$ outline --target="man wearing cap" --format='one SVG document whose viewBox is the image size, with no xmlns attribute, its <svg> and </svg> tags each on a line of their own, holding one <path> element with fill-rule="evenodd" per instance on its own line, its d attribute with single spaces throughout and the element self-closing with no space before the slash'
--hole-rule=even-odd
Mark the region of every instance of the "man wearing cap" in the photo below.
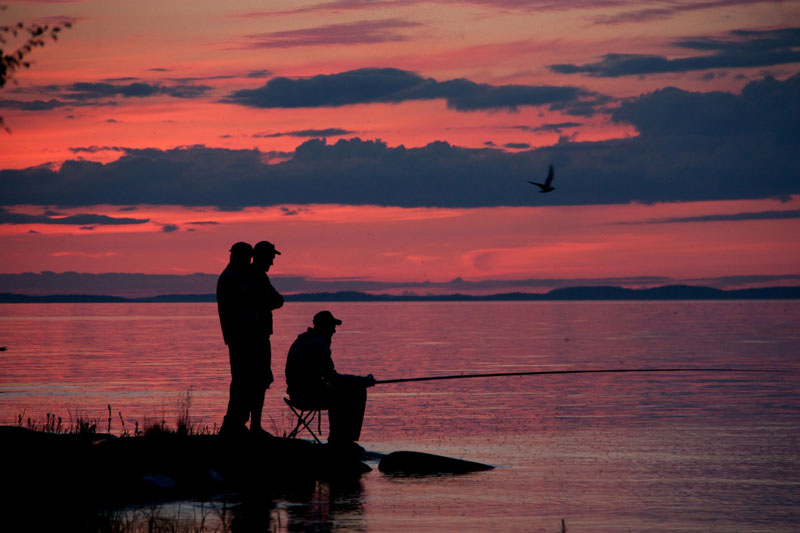
<svg viewBox="0 0 800 533">
<path fill-rule="evenodd" d="M 250 408 L 250 430 L 265 433 L 261 426 L 261 417 L 264 401 L 264 395 L 270 384 L 274 381 L 271 369 L 271 348 L 270 337 L 273 332 L 273 310 L 283 307 L 284 299 L 275 289 L 272 285 L 267 274 L 274 261 L 275 256 L 281 254 L 270 241 L 261 241 L 254 246 L 251 276 L 251 289 L 258 321 L 257 339 L 255 339 L 254 354 L 260 365 L 256 370 L 259 380 L 254 383 L 253 398 Z"/>
<path fill-rule="evenodd" d="M 227 409 L 220 431 L 221 435 L 236 435 L 247 431 L 245 424 L 250 416 L 250 407 L 253 402 L 254 379 L 257 363 L 254 353 L 259 331 L 259 323 L 251 288 L 251 260 L 253 253 L 252 245 L 244 242 L 237 242 L 230 248 L 230 262 L 218 278 L 216 293 L 220 322 L 225 343 L 228 347 L 232 378 Z"/>
<path fill-rule="evenodd" d="M 329 444 L 344 447 L 352 446 L 359 439 L 364 415 L 367 396 L 366 389 L 374 385 L 375 381 L 372 375 L 364 376 L 347 375 L 336 372 L 331 354 L 331 342 L 337 326 L 343 322 L 334 317 L 330 311 L 321 311 L 313 317 L 313 327 L 298 336 L 290 348 L 287 358 L 285 373 L 288 393 L 292 402 L 300 408 L 310 407 L 328 409 L 330 429 L 328 440 Z"/>
</svg>

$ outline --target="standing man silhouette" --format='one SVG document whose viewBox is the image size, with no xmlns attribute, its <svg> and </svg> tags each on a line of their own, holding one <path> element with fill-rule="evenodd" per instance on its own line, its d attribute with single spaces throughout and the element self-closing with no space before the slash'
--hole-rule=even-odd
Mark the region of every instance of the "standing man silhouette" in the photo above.
<svg viewBox="0 0 800 533">
<path fill-rule="evenodd" d="M 263 408 L 265 392 L 274 380 L 271 368 L 271 346 L 270 337 L 273 332 L 273 310 L 283 307 L 284 299 L 275 289 L 272 285 L 267 274 L 274 262 L 275 256 L 281 254 L 270 241 L 261 241 L 254 246 L 251 274 L 251 291 L 258 320 L 257 327 L 257 334 L 254 347 L 254 356 L 261 366 L 255 369 L 257 373 L 257 379 L 254 386 L 250 415 L 251 420 L 250 427 L 251 432 L 256 431 L 264 434 L 268 433 L 261 428 L 261 416 Z"/>
<path fill-rule="evenodd" d="M 221 435 L 238 435 L 247 431 L 245 423 L 249 417 L 249 403 L 248 392 L 251 386 L 253 347 L 257 334 L 257 317 L 250 288 L 252 246 L 245 242 L 237 242 L 230 248 L 230 262 L 218 278 L 216 293 L 220 323 L 225 344 L 228 346 L 231 371 L 231 380 L 228 406 L 220 431 Z"/>
</svg>

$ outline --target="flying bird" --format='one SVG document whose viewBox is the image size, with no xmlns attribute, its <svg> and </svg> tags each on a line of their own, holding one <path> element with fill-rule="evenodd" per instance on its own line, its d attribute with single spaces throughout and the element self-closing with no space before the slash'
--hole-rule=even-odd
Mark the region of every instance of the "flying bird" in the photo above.
<svg viewBox="0 0 800 533">
<path fill-rule="evenodd" d="M 528 180 L 528 183 L 538 186 L 541 190 L 538 192 L 542 193 L 546 193 L 552 191 L 556 189 L 551 185 L 554 175 L 554 170 L 552 165 L 550 165 L 548 174 L 544 184 Z"/>
</svg>

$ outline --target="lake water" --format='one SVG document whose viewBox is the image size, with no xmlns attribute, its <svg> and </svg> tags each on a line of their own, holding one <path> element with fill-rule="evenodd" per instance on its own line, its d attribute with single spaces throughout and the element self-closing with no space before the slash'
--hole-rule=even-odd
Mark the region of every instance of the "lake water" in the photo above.
<svg viewBox="0 0 800 533">
<path fill-rule="evenodd" d="M 560 531 L 563 518 L 568 531 L 795 531 L 800 529 L 800 374 L 776 373 L 587 374 L 459 380 L 379 385 L 370 390 L 361 444 L 372 451 L 419 450 L 493 464 L 496 470 L 461 476 L 394 478 L 374 470 L 346 490 L 321 484 L 311 499 L 277 501 L 264 513 L 266 530 L 449 531 Z M 274 314 L 273 366 L 276 382 L 266 395 L 265 428 L 276 434 L 291 429 L 291 414 L 283 403 L 285 354 L 297 334 L 305 330 L 315 312 L 326 307 L 345 321 L 333 339 L 334 360 L 340 373 L 373 373 L 377 379 L 454 374 L 560 369 L 671 367 L 728 367 L 800 371 L 800 301 L 604 302 L 290 303 Z M 15 424 L 19 415 L 43 423 L 47 414 L 96 419 L 105 431 L 109 403 L 114 413 L 111 430 L 132 429 L 137 421 L 164 419 L 173 426 L 179 397 L 191 388 L 193 417 L 197 426 L 219 426 L 227 401 L 229 369 L 214 304 L 78 304 L 0 305 L 0 366 L 0 424 Z"/>
</svg>

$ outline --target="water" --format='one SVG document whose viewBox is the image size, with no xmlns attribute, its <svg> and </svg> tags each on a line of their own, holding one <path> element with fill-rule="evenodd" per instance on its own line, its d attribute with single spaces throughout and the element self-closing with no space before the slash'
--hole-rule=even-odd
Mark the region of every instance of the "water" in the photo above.
<svg viewBox="0 0 800 533">
<path fill-rule="evenodd" d="M 375 386 L 370 392 L 361 444 L 373 451 L 419 450 L 497 465 L 497 470 L 467 475 L 426 478 L 391 478 L 375 470 L 347 489 L 320 484 L 312 499 L 278 501 L 265 512 L 266 529 L 469 531 L 560 531 L 563 518 L 569 531 L 788 531 L 800 528 L 800 380 L 788 373 L 750 374 L 695 373 L 568 375 L 459 380 Z M 319 309 L 328 308 L 345 321 L 334 338 L 334 358 L 339 372 L 372 373 L 379 379 L 447 374 L 583 368 L 630 368 L 684 366 L 800 369 L 800 301 L 608 302 L 331 303 L 290 303 L 276 313 L 272 360 L 276 383 L 266 396 L 265 428 L 278 434 L 291 428 L 291 414 L 283 404 L 283 368 L 287 348 Z M 19 415 L 43 422 L 48 412 L 69 418 L 94 418 L 105 431 L 110 403 L 113 412 L 112 431 L 121 431 L 120 414 L 128 429 L 148 419 L 174 423 L 179 396 L 191 388 L 194 423 L 213 429 L 221 420 L 227 401 L 228 365 L 214 304 L 57 304 L 0 306 L 0 344 L 10 348 L 0 354 L 0 423 L 15 424 Z"/>
</svg>

